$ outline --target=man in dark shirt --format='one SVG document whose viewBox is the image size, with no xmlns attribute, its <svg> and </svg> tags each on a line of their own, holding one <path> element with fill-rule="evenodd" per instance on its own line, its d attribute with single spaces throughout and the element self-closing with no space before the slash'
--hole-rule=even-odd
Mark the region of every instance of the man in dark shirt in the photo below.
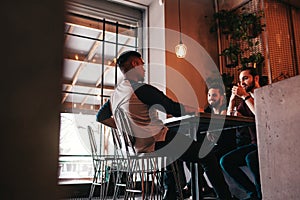
<svg viewBox="0 0 300 200">
<path fill-rule="evenodd" d="M 227 109 L 225 95 L 224 88 L 219 84 L 212 84 L 208 86 L 207 100 L 209 105 L 205 108 L 204 112 L 216 114 L 225 115 L 227 114 Z M 225 153 L 227 153 L 236 148 L 235 134 L 235 130 L 224 130 L 226 131 L 222 131 L 220 135 L 214 135 L 214 133 L 207 133 L 207 136 L 210 141 L 216 140 L 216 145 L 213 150 L 219 160 Z"/>
<path fill-rule="evenodd" d="M 207 96 L 208 106 L 204 110 L 204 112 L 209 113 L 215 114 L 226 115 L 227 109 L 224 88 L 221 84 L 216 83 L 208 84 L 208 89 Z M 213 151 L 218 160 L 225 154 L 232 150 L 236 148 L 235 134 L 235 130 L 226 130 L 217 134 L 207 132 L 206 136 L 211 142 L 215 143 L 215 148 L 214 146 Z M 202 190 L 203 194 L 210 196 L 212 195 L 210 188 L 207 183 L 203 175 L 203 171 L 199 166 L 198 171 L 199 179 L 201 180 Z M 189 181 L 183 191 L 187 194 L 190 189 L 191 185 L 190 181 Z M 205 137 L 200 133 L 199 137 Z M 189 164 L 186 165 L 189 166 Z"/>
<path fill-rule="evenodd" d="M 236 149 L 228 153 L 221 158 L 220 162 L 222 169 L 240 185 L 249 195 L 248 199 L 253 200 L 261 199 L 260 179 L 259 172 L 258 155 L 257 142 L 256 131 L 255 126 L 249 127 L 249 132 L 251 139 L 251 143 L 246 145 L 240 146 Z M 245 116 L 254 117 L 255 115 L 254 102 L 254 90 L 260 87 L 259 82 L 259 77 L 255 68 L 244 68 L 239 75 L 240 83 L 239 85 L 232 88 L 232 94 L 230 98 L 228 109 L 228 113 L 233 113 L 236 98 L 240 98 L 242 99 L 241 103 L 237 106 L 237 115 L 241 115 Z M 255 180 L 255 184 L 251 181 L 247 175 L 239 168 L 242 166 L 247 166 L 253 174 Z"/>
<path fill-rule="evenodd" d="M 135 140 L 134 146 L 137 152 L 151 152 L 163 149 L 167 147 L 173 152 L 166 152 L 171 156 L 177 151 L 181 152 L 180 159 L 184 161 L 193 162 L 198 162 L 200 161 L 213 185 L 221 200 L 227 200 L 231 199 L 231 195 L 217 160 L 212 152 L 208 154 L 203 158 L 199 159 L 198 154 L 202 143 L 194 141 L 190 138 L 181 133 L 174 132 L 168 129 L 158 117 L 157 110 L 175 116 L 179 116 L 198 113 L 198 109 L 173 101 L 156 88 L 150 85 L 142 83 L 144 79 L 144 62 L 139 53 L 135 51 L 129 51 L 121 54 L 117 60 L 117 64 L 124 75 L 124 80 L 118 85 L 110 99 L 99 111 L 97 115 L 97 121 L 115 128 L 121 125 L 114 121 L 114 113 L 120 108 L 124 110 L 129 119 L 134 134 Z M 176 199 L 176 193 L 173 182 L 170 186 L 174 190 L 169 192 L 165 199 L 173 200 Z M 174 139 L 177 146 L 174 146 Z M 169 144 L 171 144 L 171 149 Z"/>
</svg>

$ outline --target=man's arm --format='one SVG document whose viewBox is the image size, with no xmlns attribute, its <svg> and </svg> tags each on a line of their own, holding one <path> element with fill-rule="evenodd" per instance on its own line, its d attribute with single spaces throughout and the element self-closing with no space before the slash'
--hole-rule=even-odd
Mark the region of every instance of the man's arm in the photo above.
<svg viewBox="0 0 300 200">
<path fill-rule="evenodd" d="M 244 99 L 246 100 L 244 100 L 246 104 L 251 111 L 254 115 L 256 114 L 255 111 L 254 103 L 254 99 L 250 93 L 249 95 L 251 96 L 246 99 L 245 98 L 248 96 L 244 96 L 243 99 Z"/>
<path fill-rule="evenodd" d="M 236 95 L 233 93 L 232 93 L 230 98 L 228 107 L 227 111 L 227 115 L 236 116 L 242 115 L 236 110 L 235 105 L 235 101 Z"/>
<path fill-rule="evenodd" d="M 110 105 L 110 100 L 108 100 L 99 110 L 96 116 L 96 121 L 97 121 L 107 126 L 114 128 L 116 128 L 116 125 L 114 120 L 112 116 L 112 113 Z"/>
<path fill-rule="evenodd" d="M 196 114 L 198 113 L 198 109 L 191 106 L 185 105 L 182 104 L 174 101 L 168 97 L 162 92 L 156 88 L 150 85 L 146 84 L 132 83 L 132 86 L 137 97 L 144 103 L 150 106 L 157 106 L 156 108 L 161 111 L 174 116 L 177 117 L 181 116 L 185 114 Z"/>
<path fill-rule="evenodd" d="M 112 118 L 107 118 L 109 119 L 106 119 L 100 122 L 101 123 L 112 128 L 116 128 L 115 129 L 117 128 L 115 122 L 116 121 Z"/>
<path fill-rule="evenodd" d="M 255 116 L 254 100 L 251 94 L 247 92 L 246 91 L 244 88 L 239 85 L 237 86 L 233 86 L 232 91 L 232 93 L 239 97 L 243 99 L 248 107 Z"/>
</svg>

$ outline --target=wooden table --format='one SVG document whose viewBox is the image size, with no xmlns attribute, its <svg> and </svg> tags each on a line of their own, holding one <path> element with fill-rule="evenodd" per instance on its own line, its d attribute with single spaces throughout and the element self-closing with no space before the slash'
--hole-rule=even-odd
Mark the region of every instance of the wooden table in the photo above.
<svg viewBox="0 0 300 200">
<path fill-rule="evenodd" d="M 198 134 L 205 134 L 209 131 L 210 132 L 221 132 L 225 130 L 235 129 L 237 128 L 244 127 L 255 126 L 255 119 L 250 117 L 239 116 L 235 116 L 217 115 L 209 113 L 199 113 L 199 116 L 192 115 L 188 115 L 180 117 L 174 117 L 166 119 L 163 123 L 170 129 L 174 128 L 176 129 L 180 128 L 182 132 L 183 131 L 189 134 L 192 138 L 196 140 Z M 198 172 L 197 167 L 202 167 L 195 164 L 191 164 L 191 172 L 192 192 L 192 196 L 194 200 L 200 199 L 200 195 L 198 177 Z"/>
</svg>

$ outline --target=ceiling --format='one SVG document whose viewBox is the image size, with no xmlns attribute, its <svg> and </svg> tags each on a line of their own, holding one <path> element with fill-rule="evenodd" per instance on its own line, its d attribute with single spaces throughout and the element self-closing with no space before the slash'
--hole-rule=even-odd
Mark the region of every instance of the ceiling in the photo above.
<svg viewBox="0 0 300 200">
<path fill-rule="evenodd" d="M 118 29 L 120 33 L 116 35 L 116 28 L 113 23 L 106 23 L 104 33 L 102 23 L 97 22 L 89 19 L 70 14 L 66 19 L 65 28 L 65 45 L 62 96 L 62 104 L 63 112 L 82 113 L 87 113 L 94 114 L 99 108 L 102 100 L 104 102 L 110 96 L 114 89 L 115 84 L 119 83 L 123 77 L 119 69 L 115 67 L 116 55 L 118 55 L 122 52 L 134 48 L 136 41 L 134 30 L 130 29 L 126 29 L 126 26 L 119 26 Z M 103 37 L 105 37 L 105 43 L 103 43 Z M 118 41 L 118 46 L 116 46 L 116 41 Z"/>
</svg>

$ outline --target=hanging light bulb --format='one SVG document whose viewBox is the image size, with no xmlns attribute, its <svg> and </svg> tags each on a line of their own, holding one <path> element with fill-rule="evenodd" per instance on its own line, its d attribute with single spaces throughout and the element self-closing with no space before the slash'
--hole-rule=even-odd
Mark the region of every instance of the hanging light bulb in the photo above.
<svg viewBox="0 0 300 200">
<path fill-rule="evenodd" d="M 178 58 L 183 58 L 185 57 L 187 52 L 187 48 L 186 45 L 181 42 L 177 45 L 176 45 L 175 49 L 176 55 Z"/>
<path fill-rule="evenodd" d="M 176 45 L 175 50 L 176 56 L 179 58 L 183 58 L 185 57 L 187 52 L 187 48 L 186 45 L 183 44 L 182 40 L 181 25 L 181 17 L 180 4 L 180 0 L 178 0 L 178 9 L 179 15 L 178 13 L 179 18 L 179 22 L 180 40 L 178 45 Z"/>
</svg>

